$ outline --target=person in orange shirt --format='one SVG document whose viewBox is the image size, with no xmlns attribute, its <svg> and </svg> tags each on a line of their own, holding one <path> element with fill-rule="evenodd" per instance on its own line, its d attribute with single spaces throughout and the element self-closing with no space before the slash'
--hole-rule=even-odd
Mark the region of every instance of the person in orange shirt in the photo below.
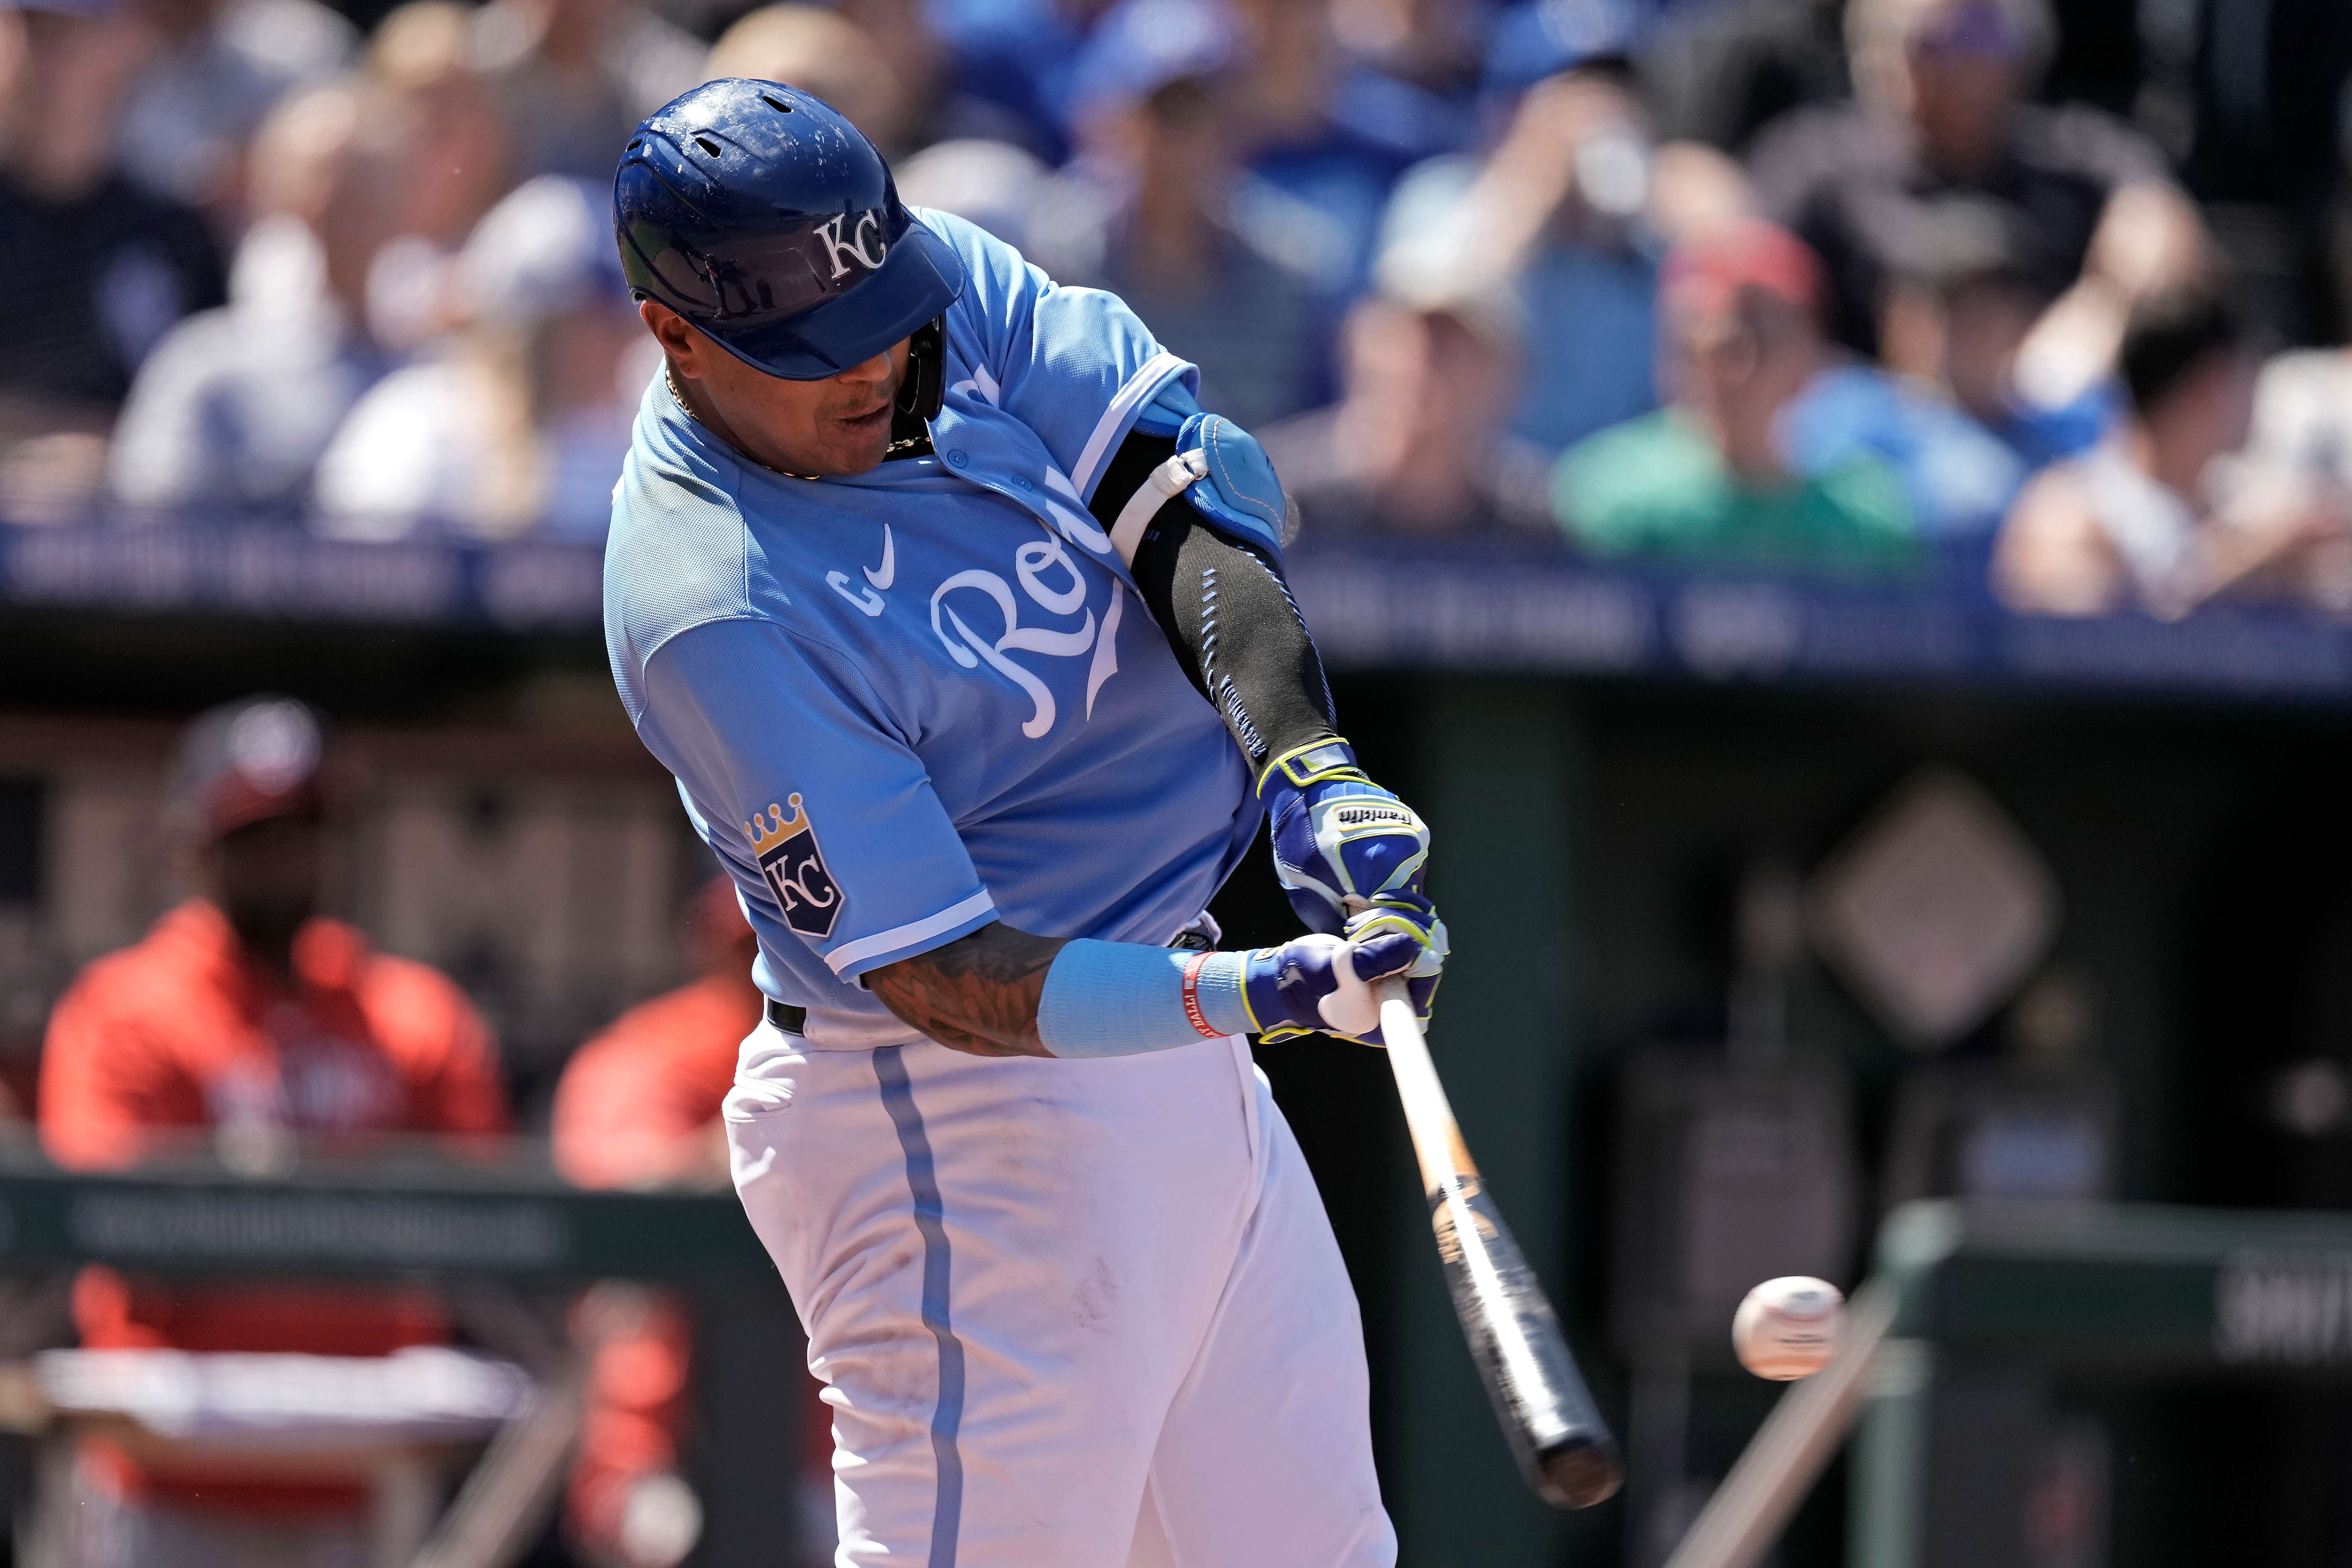
<svg viewBox="0 0 2352 1568">
<path fill-rule="evenodd" d="M 697 979 L 625 1014 L 575 1052 L 560 1079 L 550 1124 L 554 1162 L 565 1178 L 585 1188 L 631 1188 L 678 1184 L 726 1185 L 728 1152 L 719 1110 L 732 1084 L 740 1044 L 761 1023 L 762 1000 L 751 977 L 757 947 L 730 879 L 719 875 L 698 892 L 682 917 L 684 942 L 701 971 Z M 635 1568 L 670 1568 L 691 1545 L 692 1498 L 676 1474 L 677 1441 L 684 1426 L 692 1334 L 683 1305 L 667 1293 L 609 1283 L 588 1293 L 575 1317 L 575 1335 L 589 1347 L 590 1397 L 567 1507 L 572 1531 L 597 1554 Z M 803 1448 L 823 1467 L 830 1455 L 829 1412 L 811 1396 Z M 812 1480 L 824 1495 L 803 1512 L 824 1529 L 832 1528 L 830 1472 Z"/>
<path fill-rule="evenodd" d="M 630 1009 L 580 1047 L 564 1068 L 554 1100 L 550 1130 L 555 1165 L 567 1181 L 589 1188 L 635 1187 L 700 1181 L 717 1187 L 727 1180 L 727 1146 L 719 1111 L 732 1083 L 740 1044 L 761 1021 L 761 997 L 751 976 L 756 948 L 751 929 L 740 909 L 731 879 L 720 875 L 699 889 L 682 917 L 684 942 L 701 973 L 687 984 Z"/>
<path fill-rule="evenodd" d="M 566 1180 L 588 1188 L 638 1188 L 685 1184 L 720 1185 L 726 1179 L 727 1143 L 718 1117 L 731 1083 L 740 1044 L 761 1020 L 761 999 L 750 976 L 756 945 L 729 879 L 720 876 L 700 889 L 681 917 L 684 942 L 701 972 L 694 981 L 625 1012 L 572 1055 L 559 1081 L 550 1127 L 553 1162 Z M 696 1504 L 677 1475 L 677 1442 L 684 1426 L 692 1335 L 683 1304 L 667 1293 L 608 1281 L 584 1297 L 574 1318 L 574 1336 L 586 1348 L 591 1370 L 587 1406 L 567 1508 L 570 1530 L 590 1551 L 634 1568 L 670 1568 L 692 1544 Z"/>
<path fill-rule="evenodd" d="M 283 1168 L 297 1149 L 352 1153 L 396 1133 L 497 1134 L 509 1123 L 490 1031 L 455 984 L 426 966 L 375 953 L 356 930 L 317 914 L 324 835 L 320 724 L 304 705 L 283 698 L 254 698 L 203 714 L 186 734 L 173 780 L 171 824 L 193 897 L 164 915 L 140 943 L 90 963 L 50 1016 L 40 1070 L 37 1128 L 49 1156 L 67 1167 L 100 1171 L 211 1146 L 226 1163 L 257 1175 Z M 118 1447 L 85 1445 L 79 1517 L 104 1523 L 76 1531 L 75 1568 L 180 1568 L 263 1561 L 324 1564 L 364 1561 L 363 1496 L 357 1483 L 283 1480 L 208 1456 L 135 1462 Z M 421 1289 L 267 1281 L 166 1283 L 91 1268 L 77 1281 L 73 1308 L 85 1346 L 375 1355 L 449 1337 L 440 1303 Z"/>
</svg>

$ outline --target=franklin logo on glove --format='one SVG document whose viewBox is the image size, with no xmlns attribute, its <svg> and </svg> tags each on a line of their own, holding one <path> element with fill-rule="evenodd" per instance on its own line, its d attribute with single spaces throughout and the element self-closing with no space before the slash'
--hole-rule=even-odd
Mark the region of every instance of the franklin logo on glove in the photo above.
<svg viewBox="0 0 2352 1568">
<path fill-rule="evenodd" d="M 1263 773 L 1257 790 L 1270 817 L 1276 873 L 1295 911 L 1309 930 L 1335 934 L 1345 929 L 1350 916 L 1370 906 L 1415 909 L 1434 917 L 1420 883 L 1428 851 L 1428 829 L 1417 815 L 1393 794 L 1371 782 L 1343 739 L 1316 742 L 1275 759 Z"/>
</svg>

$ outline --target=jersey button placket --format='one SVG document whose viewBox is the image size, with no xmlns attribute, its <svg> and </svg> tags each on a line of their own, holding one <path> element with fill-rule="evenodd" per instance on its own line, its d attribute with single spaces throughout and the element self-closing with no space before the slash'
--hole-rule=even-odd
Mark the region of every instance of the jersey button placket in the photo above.
<svg viewBox="0 0 2352 1568">
<path fill-rule="evenodd" d="M 966 453 L 961 448 L 950 450 L 947 456 L 950 465 L 959 469 L 965 468 L 969 460 Z"/>
</svg>

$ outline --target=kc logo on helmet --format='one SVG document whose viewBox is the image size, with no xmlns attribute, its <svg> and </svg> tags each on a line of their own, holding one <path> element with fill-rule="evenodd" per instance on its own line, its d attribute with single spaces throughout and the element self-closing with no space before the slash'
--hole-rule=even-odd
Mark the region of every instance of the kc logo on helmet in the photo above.
<svg viewBox="0 0 2352 1568">
<path fill-rule="evenodd" d="M 836 281 L 853 270 L 845 257 L 856 261 L 865 272 L 879 268 L 888 254 L 889 243 L 883 236 L 883 215 L 879 209 L 869 209 L 852 217 L 848 215 L 836 215 L 815 226 L 814 232 L 823 245 L 833 269 L 830 279 Z M 845 222 L 852 224 L 846 240 L 842 236 Z M 872 229 L 872 253 L 868 249 L 868 229 Z"/>
<path fill-rule="evenodd" d="M 800 794 L 789 795 L 790 816 L 774 804 L 744 825 L 764 881 L 780 904 L 786 924 L 801 934 L 819 941 L 829 937 L 836 923 L 843 901 L 842 893 L 825 864 Z"/>
</svg>

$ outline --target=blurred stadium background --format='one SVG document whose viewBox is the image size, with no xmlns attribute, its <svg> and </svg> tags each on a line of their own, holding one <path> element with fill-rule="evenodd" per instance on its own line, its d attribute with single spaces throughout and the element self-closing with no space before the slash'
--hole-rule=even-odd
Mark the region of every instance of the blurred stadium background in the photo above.
<svg viewBox="0 0 2352 1568">
<path fill-rule="evenodd" d="M 24 1568 L 826 1562 L 822 1437 L 786 1303 L 732 1207 L 709 1130 L 750 1007 L 732 912 L 610 689 L 597 622 L 607 499 L 651 363 L 613 257 L 604 182 L 637 117 L 709 75 L 783 79 L 835 102 L 892 156 L 906 197 L 980 221 L 1066 283 L 1115 287 L 1202 375 L 1202 401 L 1263 432 L 1305 515 L 1293 574 L 1367 763 L 1429 814 L 1455 947 L 1434 1038 L 1468 1136 L 1564 1316 L 1633 1461 L 1623 1499 L 1575 1518 L 1545 1513 L 1512 1475 L 1439 1285 L 1383 1068 L 1337 1045 L 1262 1054 L 1318 1174 L 1366 1310 L 1381 1466 L 1407 1567 L 1661 1563 L 1773 1398 L 1729 1358 L 1731 1306 L 1765 1276 L 1899 1268 L 1916 1286 L 1861 1432 L 1778 1548 L 1780 1564 L 2330 1564 L 2352 1555 L 2352 8 L 2326 0 L 871 0 L 743 9 L 739 0 L 16 0 L 0 16 L 0 1487 Z M 313 1000 L 236 1027 L 214 1022 L 252 956 L 189 893 L 242 887 L 253 910 L 332 915 L 275 949 Z M 1217 906 L 1230 937 L 1276 937 L 1284 907 L 1255 860 Z M 274 1041 L 281 1079 L 239 1077 L 248 1036 Z"/>
</svg>

